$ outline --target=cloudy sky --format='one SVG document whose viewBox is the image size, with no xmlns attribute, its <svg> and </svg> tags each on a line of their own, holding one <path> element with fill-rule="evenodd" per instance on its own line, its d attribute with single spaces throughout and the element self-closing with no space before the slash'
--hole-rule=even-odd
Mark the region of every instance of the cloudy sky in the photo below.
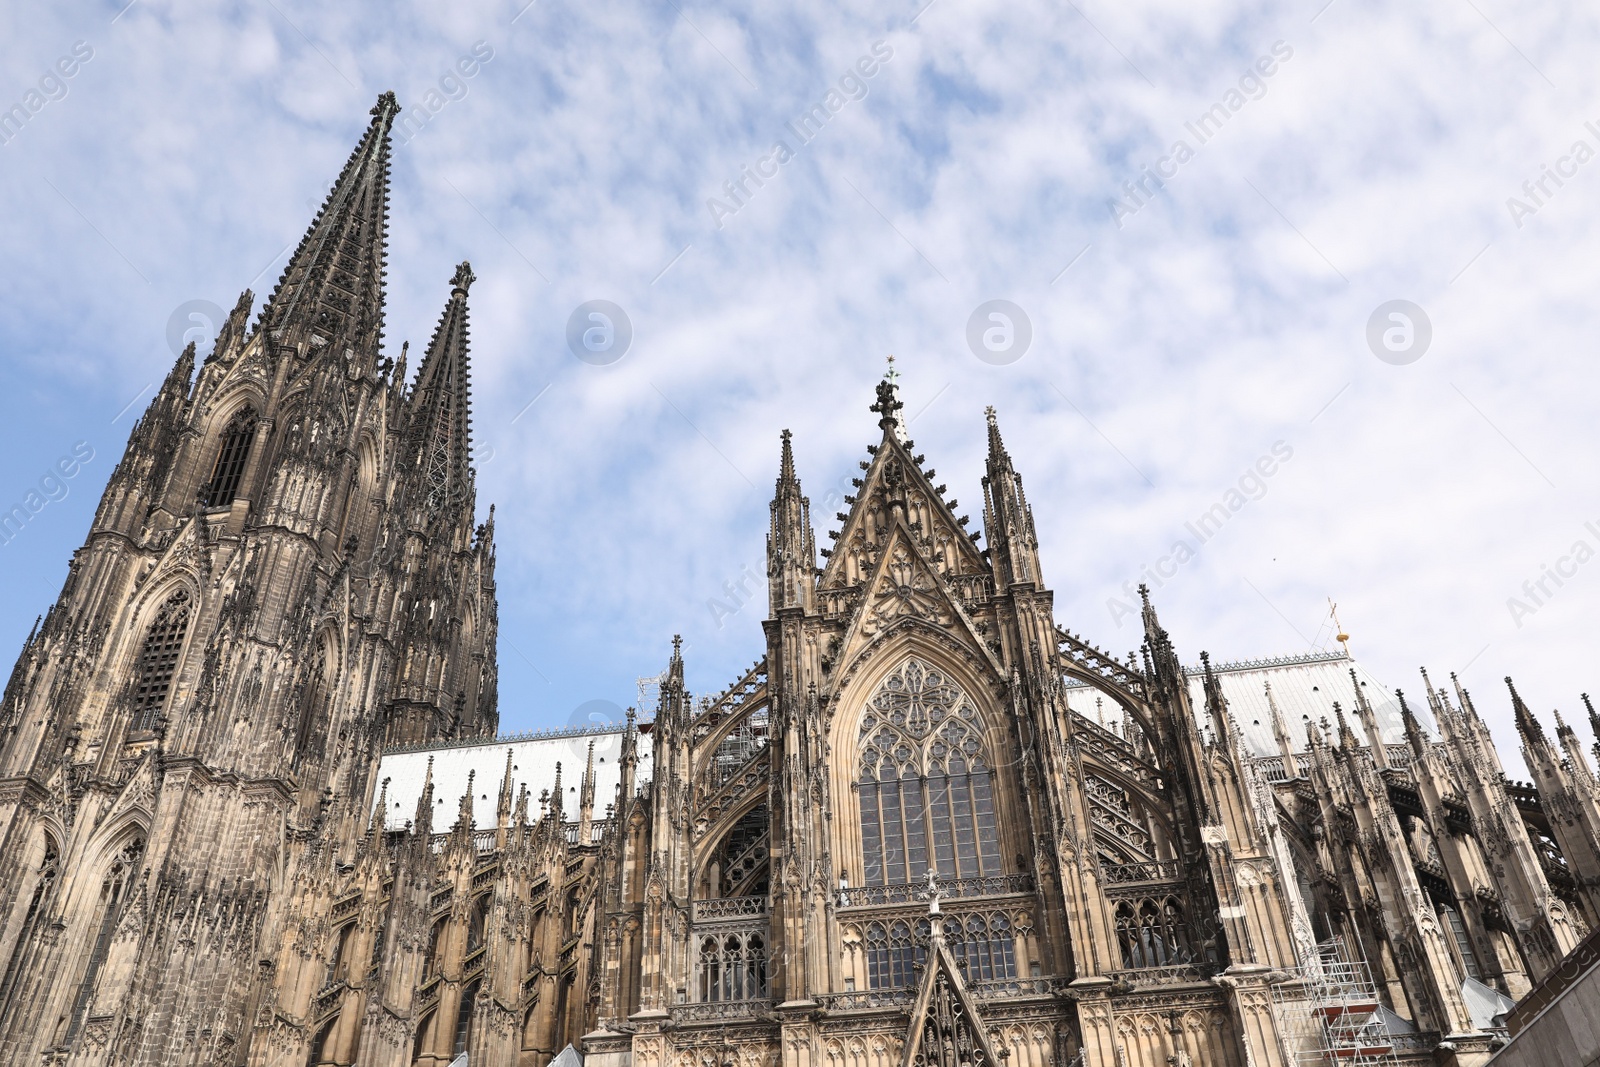
<svg viewBox="0 0 1600 1067">
<path fill-rule="evenodd" d="M 132 422 L 171 361 L 193 300 L 227 308 L 248 285 L 261 301 L 363 127 L 376 94 L 393 88 L 415 129 L 394 152 L 387 345 L 426 343 L 457 261 L 470 257 L 480 506 L 499 503 L 502 715 L 507 730 L 566 724 L 625 706 L 683 633 L 691 689 L 717 692 L 761 654 L 763 546 L 781 428 L 789 427 L 823 544 L 844 485 L 878 432 L 868 406 L 888 353 L 897 355 L 913 438 L 968 510 L 979 510 L 984 406 L 994 404 L 1035 509 L 1059 622 L 1120 653 L 1140 640 L 1118 603 L 1147 567 L 1164 571 L 1154 597 L 1185 660 L 1255 658 L 1327 646 L 1332 597 L 1359 659 L 1389 685 L 1420 691 L 1417 667 L 1459 672 L 1511 752 L 1507 673 L 1538 711 L 1582 719 L 1579 693 L 1600 684 L 1592 658 L 1600 580 L 1593 301 L 1600 174 L 1599 15 L 1579 6 L 1497 0 L 1060 3 L 723 4 L 715 0 L 351 5 L 265 0 L 237 6 L 142 1 L 9 6 L 0 13 L 0 105 L 33 111 L 0 148 L 0 343 L 5 346 L 0 495 L 9 506 L 80 440 L 96 457 L 0 554 L 0 645 L 14 648 L 54 597 Z M 568 350 L 568 321 L 593 299 L 623 308 L 633 333 L 622 358 L 585 363 Z M 1010 331 L 981 304 L 1011 302 Z"/>
</svg>

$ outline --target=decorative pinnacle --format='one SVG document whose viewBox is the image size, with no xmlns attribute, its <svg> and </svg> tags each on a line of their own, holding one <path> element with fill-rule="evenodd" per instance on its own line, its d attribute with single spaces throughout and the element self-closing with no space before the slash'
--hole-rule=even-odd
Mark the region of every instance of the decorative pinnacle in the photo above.
<svg viewBox="0 0 1600 1067">
<path fill-rule="evenodd" d="M 397 113 L 401 108 L 393 91 L 389 90 L 380 94 L 376 103 L 369 113 L 373 117 L 383 118 Z"/>
<path fill-rule="evenodd" d="M 476 279 L 469 262 L 464 260 L 458 265 L 452 278 L 452 293 L 465 297 L 471 285 Z"/>
<path fill-rule="evenodd" d="M 792 447 L 792 435 L 790 430 L 786 428 L 781 432 L 781 451 L 780 472 L 778 481 L 780 486 L 794 483 L 796 479 Z"/>
<path fill-rule="evenodd" d="M 1544 734 L 1541 726 L 1538 721 L 1531 713 L 1516 690 L 1511 676 L 1506 676 L 1505 680 L 1513 700 L 1515 721 L 1519 729 L 1527 738 L 1535 736 L 1543 740 Z"/>
</svg>

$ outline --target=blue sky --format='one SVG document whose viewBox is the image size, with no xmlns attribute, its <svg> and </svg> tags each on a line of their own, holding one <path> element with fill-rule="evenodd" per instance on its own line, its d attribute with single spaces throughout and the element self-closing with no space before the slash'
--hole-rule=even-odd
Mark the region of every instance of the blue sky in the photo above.
<svg viewBox="0 0 1600 1067">
<path fill-rule="evenodd" d="M 1059 621 L 1112 650 L 1139 643 L 1113 601 L 1184 539 L 1195 551 L 1154 594 L 1185 661 L 1262 657 L 1326 645 L 1328 597 L 1337 600 L 1356 655 L 1382 680 L 1418 692 L 1417 666 L 1461 674 L 1510 752 L 1509 673 L 1537 712 L 1582 719 L 1578 693 L 1598 684 L 1591 663 L 1600 563 L 1571 557 L 1579 540 L 1600 552 L 1600 477 L 1593 462 L 1597 160 L 1577 161 L 1575 141 L 1600 151 L 1596 11 L 1549 3 L 1467 2 L 932 4 L 487 3 L 322 5 L 282 0 L 231 6 L 137 0 L 133 5 L 13 5 L 0 14 L 0 106 L 49 98 L 0 150 L 4 198 L 0 498 L 20 501 L 59 457 L 86 441 L 95 456 L 0 554 L 0 646 L 14 648 L 54 597 L 132 422 L 171 361 L 168 321 L 189 300 L 229 307 L 247 285 L 264 298 L 385 88 L 413 115 L 443 103 L 394 157 L 387 345 L 426 344 L 457 261 L 469 258 L 480 506 L 499 503 L 502 726 L 556 726 L 632 702 L 635 678 L 658 672 L 681 631 L 693 690 L 716 693 L 761 654 L 762 597 L 723 617 L 745 568 L 759 575 L 781 428 L 788 427 L 824 545 L 838 486 L 877 436 L 871 386 L 895 352 L 916 444 L 977 522 L 985 405 L 993 403 L 1035 509 Z M 572 310 L 599 298 L 625 308 L 635 335 L 623 359 L 601 367 L 577 360 L 564 342 Z M 991 299 L 1013 301 L 1032 323 L 1031 347 L 1013 363 L 981 362 L 966 339 L 969 316 Z M 1380 361 L 1366 341 L 1373 311 L 1397 298 L 1421 306 L 1433 328 L 1429 348 L 1407 366 Z M 1203 544 L 1185 527 L 1240 486 L 1246 499 Z M 837 110 L 807 144 L 785 126 L 833 91 Z M 777 171 L 733 206 L 724 188 L 747 166 Z M 1281 441 L 1291 454 L 1267 478 L 1246 476 Z M 1188 128 L 1217 104 L 1227 117 L 1203 142 Z M 1126 193 L 1148 167 L 1171 175 L 1161 190 Z M 473 51 L 493 53 L 469 78 L 448 76 Z"/>
</svg>

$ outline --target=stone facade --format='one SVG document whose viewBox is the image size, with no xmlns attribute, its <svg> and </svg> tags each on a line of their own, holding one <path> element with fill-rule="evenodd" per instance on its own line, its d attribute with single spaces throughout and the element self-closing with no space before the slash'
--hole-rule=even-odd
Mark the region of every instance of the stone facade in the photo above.
<svg viewBox="0 0 1600 1067">
<path fill-rule="evenodd" d="M 600 1067 L 1268 1067 L 1299 1062 L 1322 1018 L 1317 965 L 1331 942 L 1371 968 L 1387 1053 L 1409 1062 L 1482 1064 L 1498 1040 L 1492 1006 L 1523 994 L 1600 922 L 1600 789 L 1569 726 L 1553 742 L 1511 690 L 1533 785 L 1510 784 L 1468 692 L 1423 684 L 1433 737 L 1402 697 L 1370 687 L 1346 652 L 1186 670 L 1146 594 L 1140 651 L 1114 657 L 1058 625 L 1023 484 L 989 412 L 980 541 L 907 437 L 892 375 L 877 386 L 878 431 L 831 547 L 819 551 L 785 431 L 768 535 L 769 610 L 757 663 L 720 696 L 694 699 L 676 643 L 646 719 L 564 736 L 497 738 L 493 517 L 477 526 L 469 441 L 467 294 L 474 277 L 462 263 L 416 377 L 380 354 L 389 133 L 397 107 L 388 94 L 253 328 L 245 292 L 197 375 L 190 346 L 135 429 L 58 601 L 29 638 L 0 704 L 0 1063 L 422 1066 L 550 1064 L 570 1043 Z"/>
</svg>

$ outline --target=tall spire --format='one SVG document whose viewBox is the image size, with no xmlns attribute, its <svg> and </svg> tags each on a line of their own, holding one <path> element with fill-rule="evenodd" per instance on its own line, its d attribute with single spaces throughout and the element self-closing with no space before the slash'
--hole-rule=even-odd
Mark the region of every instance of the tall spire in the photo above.
<svg viewBox="0 0 1600 1067">
<path fill-rule="evenodd" d="M 771 507 L 771 525 L 768 542 L 769 607 L 772 615 L 785 608 L 809 608 L 812 604 L 817 572 L 814 536 L 809 516 L 809 499 L 803 495 L 795 470 L 790 431 L 785 428 L 782 432 L 780 470 Z"/>
<path fill-rule="evenodd" d="M 985 497 L 985 527 L 997 581 L 1003 587 L 1019 582 L 1042 583 L 1037 552 L 1037 540 L 1031 508 L 1027 502 L 1020 475 L 1015 471 L 1000 434 L 995 409 L 991 406 L 986 409 L 988 452 L 985 475 L 982 481 Z"/>
<path fill-rule="evenodd" d="M 407 461 L 420 481 L 421 500 L 431 510 L 473 499 L 474 480 L 470 462 L 470 419 L 467 294 L 475 278 L 469 263 L 464 261 L 456 267 L 449 298 L 424 357 L 408 404 L 407 421 L 410 449 Z"/>
<path fill-rule="evenodd" d="M 383 282 L 388 200 L 390 131 L 399 107 L 393 92 L 384 92 L 370 112 L 373 119 L 291 259 L 262 312 L 261 323 L 273 342 L 296 347 L 303 356 L 325 346 L 339 356 L 349 347 L 366 366 L 377 358 L 383 322 Z"/>
</svg>

